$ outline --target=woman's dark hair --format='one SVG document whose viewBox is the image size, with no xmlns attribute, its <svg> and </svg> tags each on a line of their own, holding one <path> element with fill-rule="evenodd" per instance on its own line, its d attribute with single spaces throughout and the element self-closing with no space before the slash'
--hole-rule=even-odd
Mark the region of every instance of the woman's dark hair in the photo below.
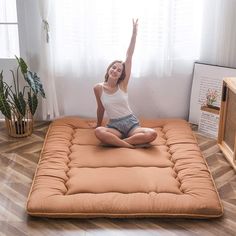
<svg viewBox="0 0 236 236">
<path fill-rule="evenodd" d="M 113 61 L 108 67 L 105 75 L 105 82 L 107 82 L 108 78 L 109 77 L 108 72 L 112 66 L 116 63 L 121 63 L 123 65 L 123 69 L 120 77 L 117 82 L 118 85 L 122 80 L 124 80 L 126 75 L 125 70 L 125 63 L 119 60 L 117 60 Z"/>
</svg>

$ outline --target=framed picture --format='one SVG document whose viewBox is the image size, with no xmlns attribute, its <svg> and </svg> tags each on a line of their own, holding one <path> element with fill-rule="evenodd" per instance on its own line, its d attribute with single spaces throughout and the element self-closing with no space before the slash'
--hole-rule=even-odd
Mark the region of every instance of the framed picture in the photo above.
<svg viewBox="0 0 236 236">
<path fill-rule="evenodd" d="M 224 77 L 236 77 L 236 68 L 225 67 L 221 66 L 214 65 L 195 62 L 194 66 L 191 96 L 189 114 L 189 122 L 193 124 L 199 124 L 202 112 L 206 107 L 215 110 L 219 111 L 221 102 L 221 97 L 223 81 Z"/>
</svg>

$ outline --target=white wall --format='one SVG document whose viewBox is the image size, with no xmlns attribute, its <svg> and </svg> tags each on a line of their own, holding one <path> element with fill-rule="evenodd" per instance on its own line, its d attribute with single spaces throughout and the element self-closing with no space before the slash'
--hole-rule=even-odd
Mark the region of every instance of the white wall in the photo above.
<svg viewBox="0 0 236 236">
<path fill-rule="evenodd" d="M 176 74 L 174 77 L 156 78 L 155 82 L 151 81 L 152 76 L 139 78 L 132 77 L 129 84 L 129 99 L 131 108 L 135 114 L 141 117 L 151 118 L 164 117 L 173 117 L 188 118 L 188 113 L 192 78 L 192 74 L 186 75 Z M 59 103 L 63 105 L 64 109 L 60 111 L 63 114 L 78 115 L 93 117 L 96 115 L 96 101 L 93 92 L 93 84 L 92 79 L 86 78 L 86 81 L 82 78 L 74 78 L 74 83 L 68 84 L 65 78 L 59 78 L 57 85 L 60 88 L 65 88 L 63 96 L 59 96 Z M 98 82 L 103 80 L 102 75 Z"/>
<path fill-rule="evenodd" d="M 132 78 L 129 87 L 129 97 L 131 107 L 135 114 L 141 117 L 153 118 L 162 117 L 171 117 L 188 118 L 189 103 L 192 79 L 192 64 L 189 65 L 188 75 L 174 64 L 174 75 L 170 77 L 158 78 L 152 83 L 150 79 L 152 75 L 146 78 Z M 40 50 L 40 20 L 37 1 L 27 0 L 17 0 L 19 25 L 20 48 L 21 54 L 26 60 L 30 66 L 32 70 L 36 71 L 40 62 L 38 60 L 38 53 Z M 80 78 L 75 78 L 74 83 L 68 84 L 64 78 L 58 78 L 56 86 L 64 88 L 64 94 L 58 94 L 59 102 L 64 104 L 62 112 L 62 115 L 78 115 L 90 117 L 96 117 L 96 101 L 92 90 L 93 84 L 90 82 L 93 80 L 84 81 Z M 9 60 L 0 61 L 0 67 L 5 71 L 12 67 L 15 61 Z M 103 81 L 103 76 L 102 76 L 99 81 Z M 40 106 L 37 113 L 40 114 Z"/>
</svg>

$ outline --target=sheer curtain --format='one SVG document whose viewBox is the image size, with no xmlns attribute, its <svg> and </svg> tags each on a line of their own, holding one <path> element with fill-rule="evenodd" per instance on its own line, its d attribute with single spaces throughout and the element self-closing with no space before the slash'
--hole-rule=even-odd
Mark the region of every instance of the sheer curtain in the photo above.
<svg viewBox="0 0 236 236">
<path fill-rule="evenodd" d="M 96 104 L 94 97 L 92 88 L 95 83 L 103 81 L 105 72 L 108 65 L 112 61 L 116 59 L 124 60 L 132 31 L 132 18 L 139 18 L 139 26 L 136 47 L 133 60 L 132 75 L 135 79 L 135 84 L 132 85 L 131 91 L 135 100 L 140 94 L 140 89 L 144 84 L 144 79 L 150 86 L 155 85 L 157 78 L 173 77 L 177 70 L 182 75 L 188 75 L 188 80 L 192 70 L 192 63 L 199 58 L 200 48 L 202 9 L 202 1 L 198 0 L 147 0 L 143 1 L 125 0 L 102 0 L 98 1 L 94 0 L 51 0 L 50 14 L 48 14 L 48 19 L 50 30 L 50 43 L 52 51 L 53 63 L 53 72 L 48 81 L 55 79 L 57 95 L 56 99 L 59 109 L 59 115 L 80 115 L 93 117 L 95 114 Z M 189 92 L 185 88 L 186 85 L 182 85 L 183 97 L 187 96 Z M 48 97 L 47 103 L 54 102 L 53 98 Z M 51 111 L 50 118 L 58 116 Z M 158 100 L 154 94 L 152 100 Z M 153 94 L 157 92 L 152 91 Z"/>
<path fill-rule="evenodd" d="M 49 36 L 50 30 L 48 21 L 49 15 L 51 13 L 50 9 L 51 5 L 51 0 L 39 0 L 39 11 L 41 19 L 40 24 L 41 22 L 41 38 L 40 43 L 39 62 L 40 60 L 39 72 L 41 79 L 44 85 L 46 95 L 46 99 L 42 99 L 41 111 L 41 115 L 44 120 L 48 119 L 52 119 L 59 116 L 59 112 L 58 103 L 56 92 L 55 82 L 54 57 L 52 49 L 52 43 Z"/>
<path fill-rule="evenodd" d="M 208 0 L 204 2 L 204 21 L 202 33 L 201 52 L 200 60 L 205 62 L 218 65 L 232 67 L 236 68 L 236 0 Z"/>
<path fill-rule="evenodd" d="M 202 1 L 190 0 L 146 0 L 141 1 L 129 0 L 103 0 L 99 1 L 93 0 L 62 0 L 60 1 L 54 1 L 53 9 L 55 13 L 55 57 L 60 72 L 63 72 L 66 68 L 79 75 L 84 74 L 91 73 L 91 66 L 99 71 L 104 65 L 117 58 L 124 59 L 126 51 L 132 31 L 132 18 L 139 18 L 139 29 L 135 54 L 135 63 L 133 72 L 138 76 L 144 75 L 152 70 L 160 75 L 171 74 L 174 60 L 194 60 L 199 57 L 199 43 L 201 35 L 201 10 Z"/>
</svg>

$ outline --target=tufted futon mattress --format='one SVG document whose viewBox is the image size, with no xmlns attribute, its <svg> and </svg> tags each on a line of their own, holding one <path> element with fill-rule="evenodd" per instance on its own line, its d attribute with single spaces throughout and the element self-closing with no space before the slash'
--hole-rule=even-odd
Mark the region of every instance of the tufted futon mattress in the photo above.
<svg viewBox="0 0 236 236">
<path fill-rule="evenodd" d="M 27 213 L 34 216 L 59 217 L 63 218 L 70 217 L 165 217 L 209 218 L 220 217 L 224 212 L 214 183 L 211 174 L 198 146 L 197 142 L 191 129 L 186 121 L 170 119 L 160 120 L 144 120 L 140 122 L 142 126 L 154 128 L 159 135 L 151 147 L 133 149 L 109 147 L 103 147 L 94 135 L 94 130 L 91 126 L 91 120 L 81 119 L 77 117 L 68 117 L 53 121 L 49 128 L 27 202 Z"/>
</svg>

